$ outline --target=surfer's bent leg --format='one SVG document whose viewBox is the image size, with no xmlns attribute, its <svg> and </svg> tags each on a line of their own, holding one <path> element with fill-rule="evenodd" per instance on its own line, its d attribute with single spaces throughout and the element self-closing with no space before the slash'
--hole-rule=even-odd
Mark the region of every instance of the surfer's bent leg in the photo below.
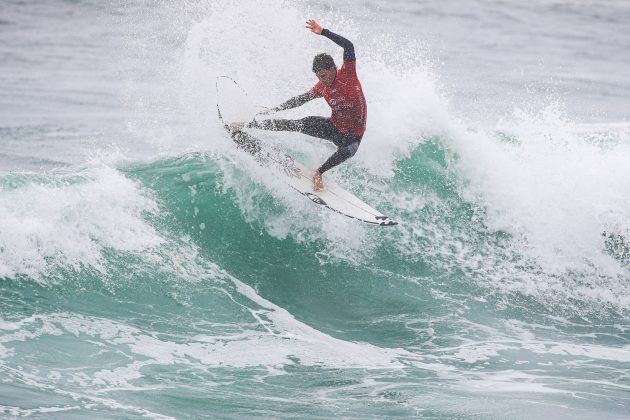
<svg viewBox="0 0 630 420">
<path fill-rule="evenodd" d="M 290 131 L 297 132 L 301 131 L 301 120 L 274 119 L 270 119 L 266 120 L 249 122 L 247 125 L 248 128 L 252 128 L 265 130 L 278 131 Z"/>
<path fill-rule="evenodd" d="M 246 125 L 251 128 L 275 131 L 282 131 L 299 132 L 307 135 L 332 141 L 337 145 L 337 138 L 341 135 L 328 118 L 317 116 L 310 116 L 298 120 L 278 119 L 271 119 L 259 121 L 254 121 Z"/>
<path fill-rule="evenodd" d="M 360 144 L 360 141 L 355 141 L 347 145 L 339 147 L 337 151 L 331 156 L 328 159 L 318 170 L 320 174 L 322 174 L 332 168 L 340 164 L 356 154 Z"/>
<path fill-rule="evenodd" d="M 329 118 L 318 116 L 309 116 L 300 120 L 302 127 L 301 132 L 310 136 L 332 141 L 335 142 L 335 138 L 339 137 L 339 132 L 332 123 Z"/>
</svg>

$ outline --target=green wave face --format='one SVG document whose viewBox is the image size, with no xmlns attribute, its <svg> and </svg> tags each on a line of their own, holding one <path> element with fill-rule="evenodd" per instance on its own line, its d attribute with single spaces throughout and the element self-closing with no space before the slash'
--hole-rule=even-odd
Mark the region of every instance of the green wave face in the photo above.
<svg viewBox="0 0 630 420">
<path fill-rule="evenodd" d="M 609 344 L 623 342 L 623 334 L 615 325 L 627 323 L 628 314 L 613 298 L 602 305 L 603 295 L 583 293 L 599 287 L 586 272 L 546 273 L 520 249 L 521 243 L 508 232 L 491 230 L 485 224 L 485 209 L 461 197 L 467 183 L 454 171 L 458 158 L 440 137 L 428 139 L 397 163 L 392 177 L 372 177 L 351 166 L 341 173 L 340 182 L 360 197 L 402 222 L 395 229 L 365 225 L 316 206 L 240 156 L 241 163 L 201 152 L 145 163 L 91 167 L 42 175 L 9 175 L 2 178 L 2 196 L 14 200 L 2 210 L 26 226 L 20 240 L 23 260 L 6 258 L 1 296 L 3 309 L 2 366 L 10 379 L 1 388 L 20 407 L 44 405 L 94 407 L 104 416 L 131 415 L 206 415 L 208 408 L 227 415 L 285 415 L 332 416 L 349 410 L 358 416 L 409 416 L 421 411 L 447 417 L 476 412 L 476 393 L 467 384 L 489 384 L 521 364 L 519 380 L 503 379 L 507 387 L 524 380 L 530 387 L 513 398 L 496 398 L 488 409 L 499 416 L 507 407 L 524 406 L 537 384 L 555 391 L 547 400 L 551 405 L 571 399 L 570 361 L 585 363 L 581 375 L 593 375 L 591 363 L 602 363 L 613 370 L 625 360 L 590 340 L 596 322 Z M 12 384 L 24 383 L 30 391 L 27 402 Z M 606 404 L 594 397 L 583 408 Z M 583 359 L 601 349 L 598 362 Z M 417 395 L 434 394 L 431 402 L 417 399 Z M 539 281 L 541 288 L 514 287 Z M 549 405 L 541 413 L 560 413 Z"/>
<path fill-rule="evenodd" d="M 3 1 L 0 16 L 0 265 L 0 418 L 313 418 L 560 419 L 627 418 L 630 405 L 628 378 L 630 327 L 630 208 L 628 200 L 630 137 L 627 121 L 627 55 L 627 6 L 622 2 L 561 2 L 380 2 L 335 2 L 335 8 L 318 3 L 265 0 L 172 2 Z M 384 228 L 358 222 L 318 206 L 288 187 L 282 178 L 234 147 L 215 112 L 219 103 L 227 122 L 250 120 L 263 106 L 273 106 L 312 87 L 318 81 L 311 71 L 312 56 L 326 50 L 340 63 L 341 50 L 303 29 L 302 21 L 311 17 L 352 40 L 368 109 L 368 127 L 356 156 L 325 175 L 400 224 Z M 255 136 L 311 167 L 319 166 L 334 150 L 327 142 L 294 134 L 256 131 Z M 322 99 L 282 116 L 330 115 Z M 216 89 L 215 80 L 225 74 L 239 83 Z"/>
</svg>

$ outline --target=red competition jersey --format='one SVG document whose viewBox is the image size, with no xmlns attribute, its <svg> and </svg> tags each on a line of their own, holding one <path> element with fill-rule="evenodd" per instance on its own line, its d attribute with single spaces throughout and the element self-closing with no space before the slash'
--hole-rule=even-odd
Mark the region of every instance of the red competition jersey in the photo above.
<svg viewBox="0 0 630 420">
<path fill-rule="evenodd" d="M 367 107 L 366 102 L 361 85 L 356 74 L 356 60 L 344 61 L 343 65 L 337 72 L 336 78 L 331 87 L 325 86 L 320 80 L 309 92 L 316 97 L 323 97 L 332 109 L 331 122 L 340 132 L 354 136 L 363 136 L 366 127 Z"/>
</svg>

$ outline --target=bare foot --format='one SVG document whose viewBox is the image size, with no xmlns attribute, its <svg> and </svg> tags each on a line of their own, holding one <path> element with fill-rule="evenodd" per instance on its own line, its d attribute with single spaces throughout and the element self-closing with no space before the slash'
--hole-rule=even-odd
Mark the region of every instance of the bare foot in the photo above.
<svg viewBox="0 0 630 420">
<path fill-rule="evenodd" d="M 321 174 L 318 170 L 314 173 L 313 180 L 313 187 L 314 191 L 322 191 L 324 187 Z"/>
<path fill-rule="evenodd" d="M 229 128 L 230 132 L 234 133 L 242 130 L 245 124 L 246 123 L 240 122 L 233 122 L 235 123 L 231 123 L 228 128 Z"/>
</svg>

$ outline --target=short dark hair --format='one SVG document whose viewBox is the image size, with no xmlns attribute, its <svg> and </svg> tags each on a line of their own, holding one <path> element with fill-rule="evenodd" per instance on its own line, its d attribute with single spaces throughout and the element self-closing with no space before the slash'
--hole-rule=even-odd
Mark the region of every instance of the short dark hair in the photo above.
<svg viewBox="0 0 630 420">
<path fill-rule="evenodd" d="M 324 69 L 336 68 L 336 65 L 333 59 L 329 54 L 325 53 L 320 53 L 314 57 L 313 62 L 313 67 L 312 67 L 314 74 Z"/>
</svg>

